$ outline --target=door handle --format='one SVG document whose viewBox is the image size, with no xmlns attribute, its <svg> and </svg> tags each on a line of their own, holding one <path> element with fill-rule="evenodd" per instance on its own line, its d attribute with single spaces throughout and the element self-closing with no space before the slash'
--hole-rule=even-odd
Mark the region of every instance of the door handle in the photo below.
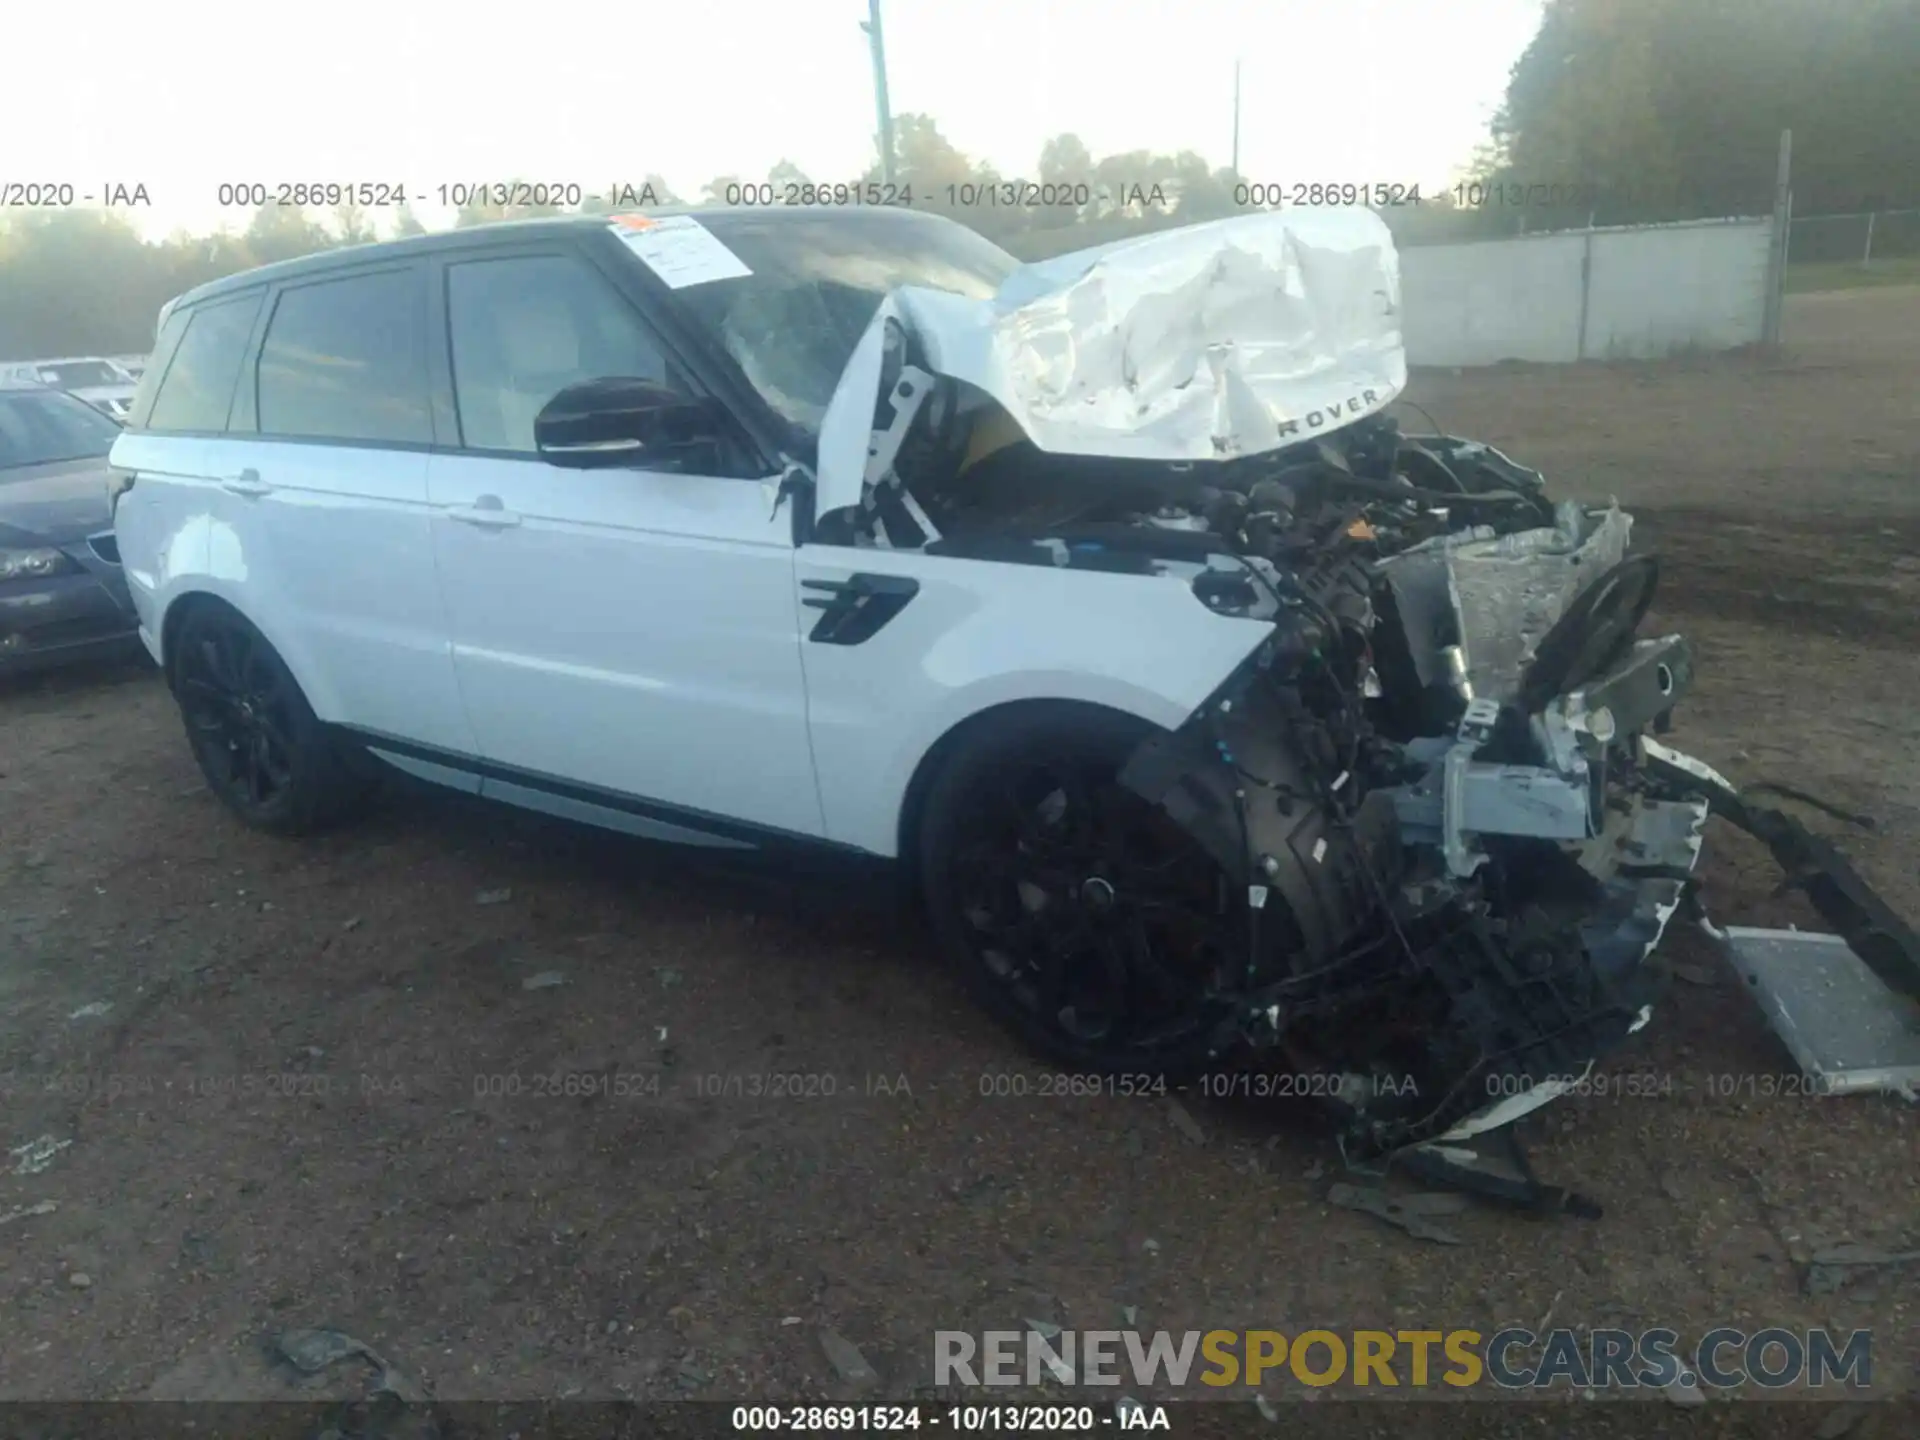
<svg viewBox="0 0 1920 1440">
<path fill-rule="evenodd" d="M 237 475 L 223 479 L 220 483 L 223 489 L 232 494 L 249 498 L 256 498 L 270 493 L 272 487 L 260 480 L 257 470 L 250 468 L 241 470 Z"/>
<path fill-rule="evenodd" d="M 520 524 L 520 517 L 515 513 L 506 510 L 498 496 L 484 495 L 475 498 L 473 505 L 465 507 L 450 507 L 447 512 L 449 519 L 482 528 L 495 529 L 509 528 Z"/>
</svg>

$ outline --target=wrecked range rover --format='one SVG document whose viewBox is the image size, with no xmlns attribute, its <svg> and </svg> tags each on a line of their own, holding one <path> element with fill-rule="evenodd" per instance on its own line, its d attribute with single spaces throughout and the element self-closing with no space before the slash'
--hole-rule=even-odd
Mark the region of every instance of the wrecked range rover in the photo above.
<svg viewBox="0 0 1920 1440">
<path fill-rule="evenodd" d="M 957 918 L 943 938 L 973 959 L 983 998 L 1035 1043 L 1082 1067 L 1187 1072 L 1261 1051 L 1335 1083 L 1328 1092 L 1350 1160 L 1386 1158 L 1526 1204 L 1588 1204 L 1535 1182 L 1507 1123 L 1579 1085 L 1599 1057 L 1648 1022 L 1664 979 L 1649 957 L 1691 892 L 1710 807 L 1756 830 L 1790 866 L 1838 875 L 1837 913 L 1854 939 L 1898 927 L 1833 852 L 1783 816 L 1754 808 L 1708 767 L 1660 743 L 1694 671 L 1685 637 L 1640 634 L 1658 583 L 1658 559 L 1631 551 L 1632 518 L 1616 506 L 1552 498 L 1540 473 L 1473 439 L 1404 432 L 1388 411 L 1405 385 L 1397 262 L 1386 228 L 1369 211 L 1263 214 L 1165 233 L 1020 269 L 988 303 L 928 290 L 896 290 L 879 307 L 826 410 L 812 494 L 815 538 L 871 551 L 1140 576 L 1186 587 L 1207 610 L 1267 626 L 1267 635 L 1181 727 L 1134 742 L 1104 772 L 1044 761 L 1003 777 L 1014 813 L 989 843 L 926 857 L 946 870 L 926 883 Z M 1889 977 L 1913 961 L 1882 949 Z"/>
</svg>

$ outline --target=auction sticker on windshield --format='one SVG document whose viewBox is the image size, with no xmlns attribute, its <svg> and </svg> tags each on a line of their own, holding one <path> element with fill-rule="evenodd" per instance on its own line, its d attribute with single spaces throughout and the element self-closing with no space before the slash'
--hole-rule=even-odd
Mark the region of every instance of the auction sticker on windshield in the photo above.
<svg viewBox="0 0 1920 1440">
<path fill-rule="evenodd" d="M 677 289 L 752 274 L 748 266 L 693 216 L 648 217 L 640 215 L 614 216 L 610 229 L 671 288 Z"/>
</svg>

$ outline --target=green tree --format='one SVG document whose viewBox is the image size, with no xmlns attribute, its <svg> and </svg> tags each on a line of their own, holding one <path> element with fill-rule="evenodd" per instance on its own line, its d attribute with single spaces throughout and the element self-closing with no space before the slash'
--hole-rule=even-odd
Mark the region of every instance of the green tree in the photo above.
<svg viewBox="0 0 1920 1440">
<path fill-rule="evenodd" d="M 1483 174 L 1508 185 L 1577 192 L 1554 222 L 1583 223 L 1590 209 L 1601 223 L 1763 213 L 1771 207 L 1779 132 L 1792 129 L 1795 209 L 1802 214 L 1920 204 L 1920 5 L 1908 0 L 1612 0 L 1546 0 L 1539 29 L 1512 72 Z"/>
<path fill-rule="evenodd" d="M 378 239 L 372 216 L 366 207 L 350 200 L 332 206 L 331 217 L 334 229 L 342 245 L 349 245 L 370 243 Z"/>
<path fill-rule="evenodd" d="M 254 264 L 265 264 L 294 258 L 332 247 L 336 242 L 324 228 L 315 223 L 301 206 L 267 204 L 256 209 L 243 234 L 244 247 Z"/>
<path fill-rule="evenodd" d="M 777 200 L 783 197 L 788 187 L 804 187 L 812 183 L 807 174 L 791 161 L 783 158 L 770 169 L 767 180 L 774 187 Z"/>
<path fill-rule="evenodd" d="M 485 193 L 473 197 L 457 210 L 455 223 L 458 228 L 509 221 L 557 216 L 563 212 L 555 202 L 514 204 L 517 195 L 531 192 L 531 188 L 518 181 L 509 181 L 488 188 Z"/>
</svg>

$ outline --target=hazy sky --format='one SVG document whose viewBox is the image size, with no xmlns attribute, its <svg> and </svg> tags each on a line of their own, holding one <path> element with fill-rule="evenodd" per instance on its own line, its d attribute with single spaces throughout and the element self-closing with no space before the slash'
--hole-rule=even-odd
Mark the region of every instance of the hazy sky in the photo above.
<svg viewBox="0 0 1920 1440">
<path fill-rule="evenodd" d="M 143 230 L 209 229 L 244 218 L 217 205 L 220 182 L 400 181 L 416 196 L 459 181 L 550 180 L 590 187 L 655 171 L 686 196 L 718 174 L 757 179 L 784 157 L 818 180 L 854 178 L 869 163 L 875 120 L 862 0 L 694 0 L 690 4 L 563 0 L 521 4 L 468 0 L 337 0 L 294 7 L 251 0 L 95 0 L 81 10 L 29 3 L 8 14 L 0 180 L 67 180 L 84 193 L 111 181 L 144 183 L 154 203 Z M 1045 138 L 1076 131 L 1094 152 L 1195 149 L 1220 166 L 1231 159 L 1233 62 L 1243 61 L 1241 171 L 1250 181 L 1445 182 L 1470 156 L 1538 19 L 1539 0 L 884 0 L 892 108 L 931 113 L 958 148 L 1009 175 L 1031 175 Z"/>
</svg>

